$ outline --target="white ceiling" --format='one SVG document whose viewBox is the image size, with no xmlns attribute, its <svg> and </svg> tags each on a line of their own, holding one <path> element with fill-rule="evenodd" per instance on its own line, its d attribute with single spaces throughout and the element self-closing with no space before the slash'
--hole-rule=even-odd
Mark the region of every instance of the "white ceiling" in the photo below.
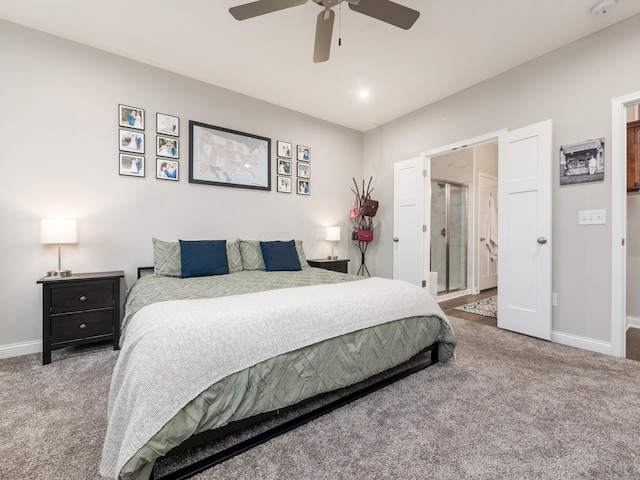
<svg viewBox="0 0 640 480">
<path fill-rule="evenodd" d="M 364 132 L 625 19 L 640 13 L 640 0 L 621 0 L 605 15 L 594 16 L 591 11 L 598 0 L 395 0 L 422 13 L 412 29 L 406 31 L 350 10 L 346 4 L 334 8 L 336 15 L 330 61 L 316 64 L 312 62 L 316 17 L 322 8 L 311 0 L 300 6 L 239 22 L 228 13 L 229 7 L 248 2 L 237 0 L 0 0 L 1 18 L 197 79 Z M 371 92 L 368 99 L 359 98 L 361 88 Z M 343 46 L 337 46 L 340 31 Z"/>
</svg>

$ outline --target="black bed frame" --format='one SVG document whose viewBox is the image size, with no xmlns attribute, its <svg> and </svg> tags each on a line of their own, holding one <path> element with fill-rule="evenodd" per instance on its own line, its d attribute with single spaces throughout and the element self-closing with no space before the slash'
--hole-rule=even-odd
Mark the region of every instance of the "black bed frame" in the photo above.
<svg viewBox="0 0 640 480">
<path fill-rule="evenodd" d="M 303 425 L 321 416 L 380 389 L 412 374 L 438 363 L 438 341 L 416 354 L 415 358 L 425 353 L 430 352 L 429 360 L 425 359 L 392 375 L 360 388 L 336 400 L 321 406 L 220 451 L 194 463 L 161 477 L 156 477 L 157 471 L 157 462 L 150 477 L 153 480 L 182 480 L 187 479 L 267 441 Z M 231 423 L 223 427 L 195 435 L 170 451 L 158 461 L 180 454 L 218 439 L 237 431 L 251 426 L 282 413 L 283 409 L 266 413 Z"/>
</svg>

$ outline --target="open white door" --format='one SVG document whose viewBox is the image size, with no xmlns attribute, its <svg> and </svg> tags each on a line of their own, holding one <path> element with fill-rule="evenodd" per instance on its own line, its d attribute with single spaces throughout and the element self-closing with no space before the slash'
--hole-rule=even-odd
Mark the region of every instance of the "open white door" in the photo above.
<svg viewBox="0 0 640 480">
<path fill-rule="evenodd" d="M 552 121 L 548 120 L 543 122 L 505 133 L 500 140 L 499 169 L 499 197 L 500 213 L 498 221 L 499 238 L 498 311 L 498 327 L 547 340 L 551 340 L 551 274 L 552 241 L 551 232 L 551 176 L 552 154 Z"/>
<path fill-rule="evenodd" d="M 424 277 L 428 271 L 428 256 L 424 253 L 429 251 L 429 236 L 426 232 L 426 227 L 429 223 L 429 211 L 426 193 L 427 178 L 425 173 L 427 169 L 423 157 L 394 163 L 394 188 L 393 259 L 393 278 L 403 280 L 421 286 L 428 287 L 428 279 Z"/>
</svg>

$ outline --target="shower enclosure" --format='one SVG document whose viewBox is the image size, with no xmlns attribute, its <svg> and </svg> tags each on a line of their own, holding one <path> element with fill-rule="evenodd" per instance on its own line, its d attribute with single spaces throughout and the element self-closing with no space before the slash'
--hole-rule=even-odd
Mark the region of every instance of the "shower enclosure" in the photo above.
<svg viewBox="0 0 640 480">
<path fill-rule="evenodd" d="M 467 186 L 449 181 L 432 179 L 431 186 L 431 218 L 430 263 L 432 272 L 437 272 L 437 291 L 438 295 L 467 289 Z"/>
</svg>

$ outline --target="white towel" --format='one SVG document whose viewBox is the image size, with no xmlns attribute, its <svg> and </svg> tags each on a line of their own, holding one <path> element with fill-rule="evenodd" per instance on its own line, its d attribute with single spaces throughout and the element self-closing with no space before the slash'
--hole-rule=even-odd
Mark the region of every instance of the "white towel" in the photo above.
<svg viewBox="0 0 640 480">
<path fill-rule="evenodd" d="M 498 252 L 498 237 L 497 214 L 497 209 L 491 193 L 489 196 L 489 200 L 487 224 L 487 229 L 485 237 L 485 243 L 489 251 L 490 259 L 493 261 L 497 260 Z"/>
</svg>

